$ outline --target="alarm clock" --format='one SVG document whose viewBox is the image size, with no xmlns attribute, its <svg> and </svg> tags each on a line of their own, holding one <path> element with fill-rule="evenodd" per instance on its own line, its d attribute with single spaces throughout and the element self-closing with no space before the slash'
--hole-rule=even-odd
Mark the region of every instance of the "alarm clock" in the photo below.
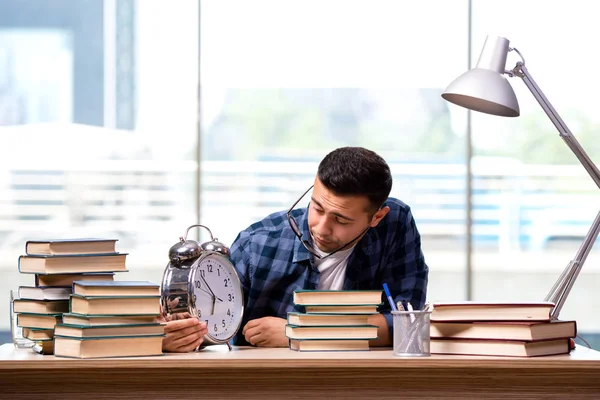
<svg viewBox="0 0 600 400">
<path fill-rule="evenodd" d="M 176 244 L 169 249 L 169 261 L 163 274 L 161 289 L 161 301 L 162 311 L 167 320 L 170 315 L 186 312 L 206 322 L 208 331 L 204 338 L 202 346 L 214 344 L 227 344 L 231 350 L 230 342 L 241 326 L 244 307 L 243 291 L 239 277 L 235 268 L 229 258 L 229 249 L 215 238 L 209 228 L 203 225 L 197 224 L 188 227 L 185 233 Z M 196 241 L 187 239 L 189 229 L 200 226 L 209 232 L 211 240 L 201 244 Z"/>
</svg>

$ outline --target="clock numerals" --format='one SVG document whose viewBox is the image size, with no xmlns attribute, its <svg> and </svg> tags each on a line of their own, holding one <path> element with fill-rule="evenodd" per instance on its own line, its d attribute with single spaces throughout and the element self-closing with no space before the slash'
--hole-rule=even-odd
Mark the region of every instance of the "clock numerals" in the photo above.
<svg viewBox="0 0 600 400">
<path fill-rule="evenodd" d="M 242 299 L 236 273 L 231 266 L 223 264 L 218 257 L 214 258 L 211 257 L 197 264 L 197 269 L 193 284 L 196 308 L 201 315 L 200 319 L 206 322 L 210 337 L 220 340 L 225 340 L 232 337 L 233 332 L 239 328 L 239 321 L 241 317 Z"/>
</svg>

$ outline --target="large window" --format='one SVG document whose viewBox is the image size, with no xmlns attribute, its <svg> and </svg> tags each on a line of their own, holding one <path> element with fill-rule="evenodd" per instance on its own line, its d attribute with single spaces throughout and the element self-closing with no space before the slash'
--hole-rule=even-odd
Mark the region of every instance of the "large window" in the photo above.
<svg viewBox="0 0 600 400">
<path fill-rule="evenodd" d="M 249 2 L 227 1 L 207 1 L 202 3 L 201 36 L 202 121 L 201 220 L 216 230 L 219 238 L 230 244 L 239 231 L 272 212 L 287 209 L 313 181 L 321 158 L 335 148 L 343 146 L 363 146 L 376 151 L 390 163 L 394 176 L 393 195 L 411 206 L 421 232 L 426 259 L 431 268 L 430 293 L 433 298 L 461 299 L 465 296 L 466 168 L 465 123 L 453 127 L 448 105 L 440 96 L 447 82 L 446 69 L 458 75 L 466 66 L 468 17 L 467 1 L 294 1 L 258 0 Z"/>
<path fill-rule="evenodd" d="M 119 279 L 146 279 L 158 282 L 168 261 L 168 250 L 197 218 L 196 196 L 197 158 L 198 29 L 199 11 L 196 1 L 60 0 L 48 2 L 33 0 L 0 1 L 0 276 L 0 300 L 7 305 L 9 289 L 34 283 L 33 275 L 18 274 L 17 261 L 27 239 L 69 237 L 118 237 L 117 249 L 129 253 L 127 261 L 129 271 Z M 0 332 L 8 329 L 8 306 L 0 308 Z"/>
<path fill-rule="evenodd" d="M 474 298 L 480 300 L 542 300 L 577 251 L 592 222 L 600 210 L 600 191 L 559 136 L 557 131 L 520 78 L 509 78 L 520 103 L 521 117 L 511 119 L 472 113 L 474 192 L 474 213 L 484 215 L 496 226 L 497 234 L 491 241 L 474 240 Z M 473 2 L 473 61 L 477 60 L 486 36 L 491 33 L 499 34 L 511 40 L 510 47 L 516 47 L 523 55 L 529 72 L 593 160 L 600 162 L 597 138 L 600 128 L 599 101 L 594 95 L 600 88 L 600 78 L 596 72 L 600 67 L 600 60 L 592 50 L 600 37 L 600 29 L 594 17 L 600 10 L 600 4 L 587 1 L 551 1 L 503 2 L 501 8 L 487 1 L 477 0 Z M 600 245 L 592 250 L 560 315 L 561 319 L 576 319 L 581 334 L 600 332 L 600 320 L 595 317 L 600 301 L 596 285 L 599 273 Z M 507 60 L 511 68 L 520 58 L 512 51 Z M 592 338 L 596 347 L 600 346 L 598 339 Z M 541 18 L 540 6 L 546 10 Z"/>
<path fill-rule="evenodd" d="M 17 273 L 17 260 L 28 238 L 111 236 L 119 239 L 118 250 L 129 253 L 127 278 L 160 281 L 169 249 L 192 223 L 206 224 L 220 241 L 230 246 L 239 231 L 270 213 L 288 208 L 314 179 L 319 160 L 332 149 L 350 144 L 377 150 L 391 165 L 394 177 L 393 195 L 410 205 L 422 235 L 425 258 L 430 267 L 429 300 L 542 300 L 575 252 L 598 210 L 598 190 L 571 154 L 520 79 L 510 79 L 520 101 L 523 116 L 512 120 L 472 113 L 443 101 L 440 95 L 449 82 L 475 63 L 487 34 L 505 35 L 524 54 L 530 71 L 592 158 L 600 160 L 594 137 L 600 125 L 594 93 L 599 89 L 598 61 L 593 52 L 600 33 L 594 18 L 600 6 L 588 1 L 542 1 L 424 0 L 416 2 L 384 0 L 204 0 L 52 0 L 15 0 L 0 3 L 0 274 L 0 297 L 8 299 L 8 290 L 32 283 L 33 277 Z M 592 317 L 600 297 L 593 289 L 598 276 L 598 252 L 594 249 L 561 315 L 565 319 L 577 319 L 579 331 L 588 339 L 600 331 L 599 322 Z M 0 308 L 0 331 L 8 329 L 8 307 Z M 509 64 L 517 61 L 516 54 L 510 53 Z"/>
</svg>

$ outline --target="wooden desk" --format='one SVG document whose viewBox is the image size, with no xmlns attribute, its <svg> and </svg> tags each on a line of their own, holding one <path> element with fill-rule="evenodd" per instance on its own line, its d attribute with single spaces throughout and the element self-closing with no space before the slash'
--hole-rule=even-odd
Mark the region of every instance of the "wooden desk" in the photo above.
<svg viewBox="0 0 600 400">
<path fill-rule="evenodd" d="M 374 349 L 368 352 L 300 353 L 284 349 L 236 348 L 230 353 L 225 346 L 217 346 L 189 354 L 168 354 L 163 357 L 77 360 L 38 355 L 27 349 L 15 349 L 11 343 L 0 346 L 0 399 L 38 398 L 43 399 L 215 399 L 340 399 L 455 398 L 542 398 L 547 399 L 600 398 L 600 353 L 579 346 L 571 355 L 523 359 L 490 357 L 450 356 L 437 355 L 424 358 L 401 358 L 393 356 L 391 349 Z"/>
</svg>

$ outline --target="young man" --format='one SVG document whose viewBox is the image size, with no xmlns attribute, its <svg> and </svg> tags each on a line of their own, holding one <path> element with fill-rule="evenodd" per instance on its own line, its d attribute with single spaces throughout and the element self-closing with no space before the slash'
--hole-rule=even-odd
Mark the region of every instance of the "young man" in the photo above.
<svg viewBox="0 0 600 400">
<path fill-rule="evenodd" d="M 248 344 L 267 347 L 288 347 L 285 329 L 287 312 L 300 310 L 293 305 L 293 291 L 303 289 L 325 289 L 382 290 L 383 283 L 387 283 L 395 301 L 409 301 L 415 309 L 420 309 L 425 302 L 428 274 L 428 269 L 422 253 L 420 237 L 409 207 L 397 199 L 388 198 L 393 183 L 388 164 L 374 152 L 360 147 L 344 147 L 329 153 L 319 165 L 308 207 L 293 209 L 311 190 L 306 191 L 289 210 L 273 214 L 254 224 L 239 234 L 231 247 L 231 259 L 237 270 L 244 288 L 245 306 L 242 327 L 234 339 L 237 345 Z M 199 345 L 207 331 L 203 322 L 191 318 L 167 323 L 163 345 L 164 351 L 190 351 Z M 371 345 L 391 345 L 393 327 L 389 304 L 386 300 L 380 308 L 380 313 L 370 317 L 369 323 L 378 326 L 378 338 Z"/>
</svg>

